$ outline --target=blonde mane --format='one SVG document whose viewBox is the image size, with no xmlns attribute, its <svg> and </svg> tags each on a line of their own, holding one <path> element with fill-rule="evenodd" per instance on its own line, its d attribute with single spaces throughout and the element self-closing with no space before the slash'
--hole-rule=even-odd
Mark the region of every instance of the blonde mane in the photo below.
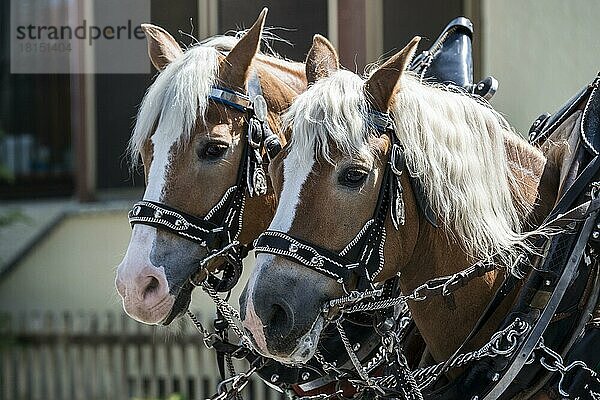
<svg viewBox="0 0 600 400">
<path fill-rule="evenodd" d="M 394 96 L 390 113 L 395 125 L 395 132 L 403 148 L 409 173 L 423 184 L 429 202 L 443 228 L 461 245 L 467 254 L 478 260 L 500 260 L 510 267 L 523 250 L 532 251 L 526 240 L 530 234 L 522 232 L 524 215 L 532 208 L 520 193 L 520 183 L 509 166 L 504 142 L 507 137 L 517 137 L 509 125 L 497 112 L 468 95 L 421 83 L 409 73 L 404 73 Z M 349 71 L 337 71 L 330 76 L 318 81 L 306 92 L 298 97 L 283 120 L 293 129 L 290 152 L 295 152 L 298 159 L 309 162 L 315 156 L 331 162 L 330 141 L 343 155 L 367 157 L 372 150 L 367 142 L 374 131 L 367 123 L 368 104 L 363 91 L 364 80 Z"/>
<path fill-rule="evenodd" d="M 154 82 L 147 91 L 141 104 L 132 136 L 129 143 L 129 152 L 133 165 L 137 163 L 141 150 L 154 131 L 161 134 L 177 136 L 172 138 L 181 141 L 188 141 L 194 129 L 198 116 L 204 116 L 209 101 L 208 96 L 213 85 L 217 78 L 219 62 L 219 50 L 226 46 L 230 48 L 232 43 L 230 39 L 226 41 L 212 42 L 208 45 L 196 45 L 191 47 L 159 73 Z M 168 129 L 158 129 L 159 125 L 168 127 Z"/>
<path fill-rule="evenodd" d="M 364 82 L 357 74 L 340 69 L 327 78 L 318 80 L 304 93 L 297 97 L 282 118 L 283 126 L 293 132 L 291 140 L 290 151 L 295 152 L 301 162 L 309 163 L 313 161 L 314 151 L 317 159 L 321 158 L 332 163 L 330 142 L 334 143 L 336 148 L 344 155 L 352 157 L 359 156 L 367 160 L 372 159 L 372 153 L 368 143 L 369 136 L 375 132 L 366 123 L 369 108 L 366 97 L 362 89 Z"/>
<path fill-rule="evenodd" d="M 172 136 L 164 139 L 168 142 L 181 142 L 185 143 L 189 140 L 199 118 L 204 118 L 209 101 L 208 96 L 212 87 L 217 80 L 220 54 L 228 52 L 239 42 L 239 38 L 246 31 L 241 31 L 232 36 L 214 36 L 190 47 L 180 56 L 168 65 L 158 74 L 155 80 L 148 89 L 140 106 L 132 136 L 129 142 L 128 151 L 133 167 L 137 164 L 143 146 L 153 133 Z M 259 53 L 258 60 L 292 70 L 299 70 L 304 71 L 304 65 L 286 60 L 271 51 L 267 40 L 273 40 L 273 34 L 267 34 L 264 40 L 269 54 Z M 272 74 L 277 75 L 277 71 L 273 69 Z M 286 77 L 282 75 L 279 77 L 285 81 Z M 168 129 L 158 129 L 159 125 Z"/>
</svg>

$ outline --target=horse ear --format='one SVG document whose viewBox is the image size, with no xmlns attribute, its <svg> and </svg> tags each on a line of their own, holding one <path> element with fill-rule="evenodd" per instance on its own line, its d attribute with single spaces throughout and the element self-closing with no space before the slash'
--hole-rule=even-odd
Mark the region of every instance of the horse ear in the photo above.
<svg viewBox="0 0 600 400">
<path fill-rule="evenodd" d="M 158 71 L 162 71 L 166 66 L 183 53 L 182 49 L 176 41 L 167 31 L 160 27 L 150 24 L 142 24 L 141 26 L 146 36 L 148 44 L 148 53 L 152 63 Z"/>
<path fill-rule="evenodd" d="M 219 73 L 219 80 L 232 88 L 237 88 L 241 89 L 245 87 L 246 80 L 248 71 L 253 59 L 259 50 L 262 33 L 268 9 L 264 8 L 253 25 L 244 35 L 220 64 Z"/>
<path fill-rule="evenodd" d="M 364 86 L 367 97 L 372 103 L 376 110 L 382 112 L 388 112 L 390 105 L 390 101 L 401 76 L 412 60 L 421 38 L 417 36 L 411 40 L 409 44 L 393 56 L 374 72 L 367 81 Z"/>
<path fill-rule="evenodd" d="M 309 84 L 313 83 L 320 79 L 329 75 L 340 68 L 338 55 L 332 44 L 323 36 L 316 34 L 313 39 L 313 43 L 308 53 L 306 63 L 306 76 Z"/>
</svg>

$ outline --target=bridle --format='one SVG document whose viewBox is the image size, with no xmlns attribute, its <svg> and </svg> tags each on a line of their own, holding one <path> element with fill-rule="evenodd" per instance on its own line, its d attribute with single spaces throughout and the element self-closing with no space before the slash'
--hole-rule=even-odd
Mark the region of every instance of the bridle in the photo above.
<svg viewBox="0 0 600 400">
<path fill-rule="evenodd" d="M 245 113 L 248 117 L 248 125 L 243 142 L 244 146 L 235 185 L 229 188 L 215 206 L 203 217 L 198 217 L 159 202 L 143 200 L 134 204 L 128 214 L 130 225 L 142 224 L 165 230 L 208 249 L 208 254 L 199 262 L 198 271 L 202 270 L 214 259 L 221 258 L 225 262 L 218 268 L 224 273 L 220 279 L 214 274 L 207 274 L 205 281 L 194 281 L 193 276 L 182 290 L 191 291 L 194 286 L 201 286 L 213 299 L 218 310 L 215 322 L 215 333 L 208 332 L 192 314 L 188 314 L 203 336 L 207 346 L 217 351 L 219 369 L 224 378 L 223 358 L 246 358 L 263 379 L 269 384 L 286 387 L 298 382 L 300 390 L 307 390 L 311 387 L 321 387 L 334 380 L 326 371 L 316 365 L 299 368 L 280 365 L 250 352 L 245 344 L 232 344 L 227 337 L 227 330 L 235 327 L 230 307 L 216 296 L 216 292 L 229 292 L 238 282 L 242 269 L 242 262 L 251 247 L 240 244 L 238 238 L 242 228 L 242 220 L 246 197 L 266 195 L 267 184 L 263 164 L 263 153 L 271 160 L 281 151 L 281 144 L 278 137 L 271 130 L 266 120 L 267 110 L 257 74 L 252 74 L 248 80 L 247 95 L 220 87 L 213 87 L 209 96 L 211 100 Z M 370 343 L 374 339 L 368 328 L 371 324 L 370 320 L 367 326 L 351 333 L 352 341 L 363 342 L 362 357 L 372 358 L 377 356 L 376 343 Z M 328 351 L 343 344 L 338 343 L 328 343 Z M 177 315 L 173 312 L 166 320 L 170 321 Z M 248 378 L 244 373 L 232 376 Z M 237 333 L 243 340 L 243 333 Z M 365 339 L 365 331 L 370 338 Z"/>
<path fill-rule="evenodd" d="M 297 238 L 283 232 L 268 230 L 261 234 L 254 244 L 255 252 L 276 255 L 289 259 L 321 274 L 334 279 L 344 287 L 345 291 L 349 294 L 351 285 L 359 292 L 376 290 L 374 280 L 381 271 L 384 264 L 384 247 L 386 236 L 385 222 L 389 210 L 392 221 L 396 230 L 405 223 L 405 210 L 402 186 L 400 180 L 406 165 L 402 147 L 395 135 L 391 118 L 388 114 L 372 111 L 367 124 L 382 135 L 388 135 L 392 143 L 390 157 L 385 167 L 377 201 L 372 218 L 367 221 L 356 235 L 341 252 L 337 253 L 325 248 Z M 435 220 L 430 211 L 429 205 L 422 201 L 417 201 L 430 222 L 435 225 Z M 410 178 L 412 187 L 421 187 L 414 178 Z"/>
<path fill-rule="evenodd" d="M 241 274 L 243 258 L 247 255 L 249 249 L 237 241 L 242 228 L 246 197 L 262 196 L 267 193 L 267 179 L 263 165 L 263 153 L 270 159 L 277 155 L 282 148 L 279 139 L 272 131 L 267 121 L 267 107 L 262 91 L 258 74 L 252 73 L 247 84 L 247 95 L 222 87 L 216 86 L 212 88 L 208 97 L 213 101 L 245 113 L 248 118 L 247 126 L 242 143 L 243 147 L 235 185 L 229 188 L 215 206 L 203 217 L 194 216 L 160 202 L 143 200 L 134 204 L 128 215 L 131 226 L 142 224 L 166 230 L 182 238 L 194 242 L 207 249 L 207 254 L 199 263 L 198 271 L 202 270 L 211 261 L 217 258 L 226 260 L 219 269 L 224 271 L 221 279 L 210 273 L 207 278 L 211 287 L 220 292 L 227 292 L 236 285 Z M 197 285 L 201 283 L 192 280 L 190 284 Z"/>
</svg>

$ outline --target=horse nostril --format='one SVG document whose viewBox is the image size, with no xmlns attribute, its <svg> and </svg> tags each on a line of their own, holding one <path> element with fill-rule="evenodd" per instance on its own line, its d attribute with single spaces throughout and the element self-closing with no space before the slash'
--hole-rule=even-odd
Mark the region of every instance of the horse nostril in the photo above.
<svg viewBox="0 0 600 400">
<path fill-rule="evenodd" d="M 150 276 L 147 284 L 143 291 L 142 295 L 144 300 L 149 296 L 150 296 L 155 293 L 158 289 L 160 285 L 159 281 L 156 277 Z"/>
<path fill-rule="evenodd" d="M 271 307 L 271 311 L 270 315 L 269 322 L 267 326 L 272 332 L 283 338 L 290 334 L 293 328 L 294 321 L 293 316 L 290 310 L 283 305 L 279 304 L 273 304 Z"/>
<path fill-rule="evenodd" d="M 283 325 L 286 323 L 287 319 L 286 313 L 284 309 L 279 305 L 278 304 L 274 304 L 273 306 L 272 304 L 272 314 L 271 323 L 278 326 Z"/>
</svg>

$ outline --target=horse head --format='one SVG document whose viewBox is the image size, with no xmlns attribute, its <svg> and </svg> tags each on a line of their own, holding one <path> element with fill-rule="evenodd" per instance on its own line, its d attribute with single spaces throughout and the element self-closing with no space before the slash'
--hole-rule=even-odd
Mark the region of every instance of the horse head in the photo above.
<svg viewBox="0 0 600 400">
<path fill-rule="evenodd" d="M 248 137 L 262 131 L 279 132 L 279 114 L 306 85 L 303 73 L 293 63 L 258 53 L 266 12 L 265 8 L 256 22 L 239 40 L 229 37 L 216 37 L 183 51 L 172 36 L 160 27 L 144 25 L 150 59 L 160 73 L 146 94 L 140 108 L 130 146 L 134 159 L 141 157 L 144 168 L 146 187 L 143 200 L 130 211 L 130 221 L 135 224 L 127 251 L 117 271 L 116 286 L 128 314 L 140 322 L 167 324 L 187 309 L 191 296 L 190 278 L 215 270 L 219 263 L 206 260 L 227 245 L 248 244 L 268 225 L 273 213 L 273 192 L 265 176 L 257 176 L 262 163 L 261 137 Z M 246 95 L 250 80 L 265 102 L 256 105 L 256 97 L 250 98 Z M 280 134 L 278 142 L 285 143 L 287 139 Z M 256 129 L 250 133 L 251 124 Z"/>
<path fill-rule="evenodd" d="M 284 363 L 304 363 L 314 355 L 324 326 L 336 316 L 334 300 L 350 294 L 376 292 L 397 275 L 402 292 L 408 293 L 431 278 L 456 272 L 477 260 L 501 260 L 511 265 L 520 249 L 526 248 L 526 234 L 522 233 L 523 222 L 530 213 L 536 200 L 539 179 L 545 160 L 541 154 L 514 135 L 505 120 L 490 107 L 466 94 L 422 83 L 406 69 L 416 50 L 420 38 L 413 40 L 365 79 L 339 68 L 336 51 L 324 37 L 316 36 L 305 63 L 309 89 L 298 97 L 282 119 L 292 138 L 284 153 L 271 168 L 280 170 L 273 183 L 280 200 L 268 231 L 260 236 L 256 244 L 257 262 L 240 302 L 244 325 L 259 352 Z M 415 320 L 435 359 L 448 355 L 466 334 L 498 284 L 495 271 L 476 280 L 472 290 L 457 294 L 457 307 L 452 308 L 439 299 L 420 306 L 409 304 Z M 430 324 L 433 314 L 448 312 L 437 324 Z M 444 329 L 449 314 L 457 324 L 451 329 Z"/>
</svg>

